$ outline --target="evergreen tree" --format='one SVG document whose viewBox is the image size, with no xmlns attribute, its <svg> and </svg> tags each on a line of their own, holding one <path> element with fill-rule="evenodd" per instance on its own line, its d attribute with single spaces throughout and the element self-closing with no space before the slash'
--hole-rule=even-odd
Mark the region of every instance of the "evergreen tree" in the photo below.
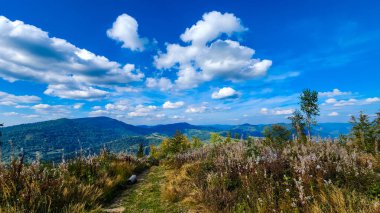
<svg viewBox="0 0 380 213">
<path fill-rule="evenodd" d="M 202 142 L 201 141 L 198 137 L 193 137 L 192 140 L 191 147 L 194 148 L 199 148 L 203 146 Z"/>
<path fill-rule="evenodd" d="M 145 153 L 144 155 L 144 147 L 142 143 L 141 144 L 140 142 L 139 147 L 137 154 L 137 157 L 140 158 L 144 157 Z"/>
<path fill-rule="evenodd" d="M 237 133 L 235 133 L 234 139 L 238 140 L 239 138 L 239 134 Z"/>
<path fill-rule="evenodd" d="M 280 147 L 290 140 L 290 138 L 291 132 L 286 128 L 280 125 L 275 124 L 275 125 L 265 127 L 263 133 L 264 137 L 265 135 L 266 141 L 267 143 L 273 145 L 277 147 Z"/>
<path fill-rule="evenodd" d="M 150 147 L 150 154 L 149 152 L 150 157 L 155 158 L 153 159 L 158 159 L 158 153 L 157 149 L 155 145 L 151 144 Z"/>
<path fill-rule="evenodd" d="M 318 98 L 318 94 L 316 91 L 312 91 L 308 89 L 305 89 L 302 93 L 300 97 L 300 103 L 301 111 L 304 112 L 305 116 L 305 122 L 307 127 L 309 140 L 311 139 L 311 130 L 312 126 L 317 124 L 316 120 L 316 116 L 320 115 L 319 114 Z"/>
<path fill-rule="evenodd" d="M 2 133 L 1 128 L 5 125 L 1 124 L 0 125 L 0 164 L 2 161 L 2 147 L 3 143 L 1 139 L 2 135 Z"/>
<path fill-rule="evenodd" d="M 166 139 L 161 143 L 160 148 L 160 156 L 163 157 L 170 155 L 176 154 L 187 150 L 187 149 L 191 148 L 191 145 L 187 137 L 180 132 L 181 131 L 176 131 L 175 135 L 171 138 Z"/>
<path fill-rule="evenodd" d="M 229 132 L 227 132 L 227 137 L 226 135 L 225 143 L 231 143 L 231 133 Z"/>
<path fill-rule="evenodd" d="M 377 116 L 374 122 L 374 126 L 375 142 L 375 153 L 379 153 L 380 145 L 380 112 L 377 112 L 376 114 Z"/>
<path fill-rule="evenodd" d="M 298 142 L 304 142 L 306 141 L 305 128 L 306 124 L 305 124 L 303 115 L 302 114 L 299 110 L 296 110 L 292 113 L 294 114 L 287 119 L 290 119 L 291 121 L 292 126 L 295 131 L 297 136 Z"/>
<path fill-rule="evenodd" d="M 353 139 L 355 144 L 360 148 L 368 152 L 373 152 L 379 147 L 375 147 L 375 133 L 374 122 L 369 121 L 369 116 L 365 114 L 362 112 L 360 112 L 359 117 L 352 116 L 350 122 L 353 126 L 352 125 L 351 135 Z"/>
<path fill-rule="evenodd" d="M 210 140 L 211 144 L 217 144 L 221 142 L 221 138 L 219 134 L 217 133 L 211 133 Z"/>
</svg>

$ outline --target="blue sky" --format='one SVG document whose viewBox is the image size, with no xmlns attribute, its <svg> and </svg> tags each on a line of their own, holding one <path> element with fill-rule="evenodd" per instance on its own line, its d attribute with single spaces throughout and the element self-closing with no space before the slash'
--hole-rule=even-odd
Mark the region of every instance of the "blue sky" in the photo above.
<svg viewBox="0 0 380 213">
<path fill-rule="evenodd" d="M 299 93 L 306 87 L 318 91 L 321 110 L 319 122 L 347 122 L 351 114 L 357 115 L 361 110 L 371 115 L 380 110 L 380 59 L 380 3 L 376 1 L 345 1 L 343 5 L 340 1 L 238 1 L 164 1 L 130 0 L 106 1 L 102 0 L 86 1 L 23 1 L 2 1 L 0 9 L 0 121 L 8 125 L 46 120 L 64 117 L 108 116 L 133 124 L 152 124 L 182 122 L 197 124 L 226 124 L 287 122 L 287 118 L 297 106 Z"/>
</svg>

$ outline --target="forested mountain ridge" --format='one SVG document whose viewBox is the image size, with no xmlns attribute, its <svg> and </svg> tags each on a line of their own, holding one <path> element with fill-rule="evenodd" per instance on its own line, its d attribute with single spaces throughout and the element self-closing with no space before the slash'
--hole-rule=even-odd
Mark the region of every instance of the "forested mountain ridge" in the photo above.
<svg viewBox="0 0 380 213">
<path fill-rule="evenodd" d="M 249 136 L 262 137 L 262 132 L 266 125 L 253 125 L 249 124 L 235 125 L 193 125 L 186 123 L 179 123 L 149 126 L 136 126 L 124 123 L 118 120 L 106 117 L 92 117 L 88 118 L 68 119 L 65 118 L 41 122 L 6 127 L 2 129 L 3 135 L 2 137 L 4 158 L 9 159 L 10 153 L 19 153 L 22 149 L 29 159 L 33 159 L 38 151 L 45 160 L 59 160 L 63 154 L 67 157 L 74 155 L 78 151 L 82 149 L 88 153 L 98 152 L 104 145 L 114 151 L 119 151 L 134 150 L 140 142 L 145 146 L 152 144 L 159 144 L 162 138 L 173 135 L 178 130 L 190 137 L 196 136 L 204 140 L 209 140 L 211 132 L 216 132 L 222 135 L 226 135 L 229 132 L 240 137 L 247 137 Z M 352 126 L 347 123 L 321 123 L 314 129 L 314 133 L 323 137 L 336 137 L 340 134 L 346 134 Z M 290 129 L 290 124 L 281 124 Z"/>
</svg>

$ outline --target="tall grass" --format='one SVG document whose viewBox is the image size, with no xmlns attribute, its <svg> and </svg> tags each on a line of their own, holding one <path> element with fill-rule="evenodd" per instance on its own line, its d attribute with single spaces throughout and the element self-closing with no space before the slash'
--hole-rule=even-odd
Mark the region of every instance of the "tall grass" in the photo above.
<svg viewBox="0 0 380 213">
<path fill-rule="evenodd" d="M 148 164 L 131 156 L 119 154 L 112 154 L 104 150 L 101 154 L 95 156 L 79 157 L 67 162 L 63 162 L 57 165 L 47 164 L 44 165 L 37 161 L 30 164 L 25 164 L 22 156 L 6 165 L 0 165 L 0 212 L 81 212 L 98 211 L 102 203 L 110 199 L 115 191 L 123 185 L 132 173 L 142 169 Z"/>
<path fill-rule="evenodd" d="M 166 198 L 174 202 L 179 201 L 187 205 L 195 206 L 198 211 L 213 212 L 349 212 L 380 212 L 379 200 L 380 196 L 380 159 L 379 155 L 365 153 L 349 145 L 344 145 L 328 140 L 321 142 L 310 142 L 303 144 L 291 142 L 281 147 L 268 145 L 260 139 L 223 144 L 209 145 L 202 148 L 179 154 L 166 161 L 167 165 L 179 170 L 171 175 L 167 184 L 163 188 L 163 193 Z"/>
</svg>

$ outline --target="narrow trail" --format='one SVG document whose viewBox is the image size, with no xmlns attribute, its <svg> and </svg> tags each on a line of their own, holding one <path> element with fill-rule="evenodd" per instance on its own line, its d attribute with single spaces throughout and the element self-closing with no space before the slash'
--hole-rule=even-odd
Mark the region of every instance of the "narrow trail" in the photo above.
<svg viewBox="0 0 380 213">
<path fill-rule="evenodd" d="M 105 212 L 112 213 L 119 213 L 123 212 L 132 213 L 172 213 L 185 212 L 184 207 L 177 203 L 169 202 L 163 198 L 161 190 L 162 186 L 167 182 L 167 173 L 168 169 L 163 166 L 153 166 L 148 170 L 138 176 L 138 181 L 136 184 L 129 187 L 117 196 L 112 203 L 104 209 Z"/>
<path fill-rule="evenodd" d="M 111 213 L 121 213 L 125 211 L 127 209 L 124 207 L 126 200 L 126 199 L 133 189 L 134 190 L 139 185 L 144 184 L 145 178 L 148 174 L 150 171 L 150 169 L 148 169 L 141 173 L 142 174 L 137 175 L 137 183 L 133 185 L 127 187 L 117 196 L 112 200 L 110 204 L 105 207 L 104 212 Z"/>
</svg>

